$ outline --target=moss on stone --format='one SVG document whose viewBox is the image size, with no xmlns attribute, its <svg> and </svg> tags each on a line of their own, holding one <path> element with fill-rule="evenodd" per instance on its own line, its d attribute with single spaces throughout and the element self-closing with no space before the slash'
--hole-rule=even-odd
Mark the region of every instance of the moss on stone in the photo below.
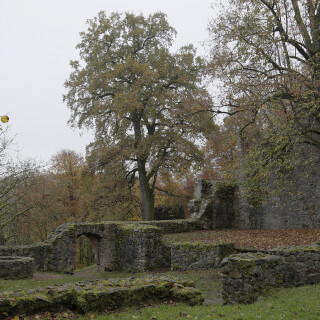
<svg viewBox="0 0 320 320">
<path fill-rule="evenodd" d="M 131 223 L 129 224 L 120 224 L 118 225 L 121 230 L 121 231 L 128 232 L 134 231 L 149 232 L 153 231 L 154 232 L 161 232 L 161 229 L 158 227 L 152 225 L 136 224 Z"/>
<path fill-rule="evenodd" d="M 245 276 L 253 275 L 252 274 L 254 269 L 256 265 L 254 261 L 253 260 L 243 259 L 239 259 L 237 262 L 236 266 L 239 271 L 240 272 Z"/>
<path fill-rule="evenodd" d="M 219 245 L 220 244 L 210 244 L 203 242 L 199 241 L 195 241 L 193 242 L 177 242 L 170 245 L 173 247 L 181 247 L 186 250 L 188 249 L 192 249 L 198 251 L 210 251 L 213 249 L 217 248 Z"/>
<path fill-rule="evenodd" d="M 76 231 L 78 229 L 78 225 L 76 224 L 72 224 L 68 227 L 67 231 Z"/>
<path fill-rule="evenodd" d="M 171 270 L 176 271 L 181 271 L 182 269 L 181 265 L 177 263 L 171 265 Z"/>
<path fill-rule="evenodd" d="M 234 243 L 220 243 L 219 246 L 219 253 L 220 259 L 221 259 L 231 254 L 235 250 Z"/>
<path fill-rule="evenodd" d="M 110 279 L 107 281 L 83 282 L 62 285 L 63 286 L 38 290 L 23 290 L 18 298 L 13 292 L 5 294 L 2 293 L 0 299 L 0 319 L 2 319 L 19 314 L 32 314 L 45 311 L 54 311 L 64 309 L 69 309 L 81 312 L 112 310 L 125 306 L 130 306 L 151 301 L 160 301 L 163 299 L 169 299 L 177 301 L 183 301 L 192 305 L 196 304 L 200 304 L 203 300 L 201 292 L 190 287 L 185 286 L 191 283 L 167 277 L 145 277 L 141 278 L 131 278 L 118 280 Z"/>
</svg>

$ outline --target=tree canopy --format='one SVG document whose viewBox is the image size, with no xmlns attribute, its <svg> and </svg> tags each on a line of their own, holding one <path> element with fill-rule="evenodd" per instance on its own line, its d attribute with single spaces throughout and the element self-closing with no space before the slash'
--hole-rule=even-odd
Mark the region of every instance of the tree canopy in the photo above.
<svg viewBox="0 0 320 320">
<path fill-rule="evenodd" d="M 222 14 L 210 23 L 211 47 L 210 74 L 219 80 L 221 85 L 218 111 L 233 117 L 233 126 L 239 136 L 242 149 L 255 146 L 249 157 L 251 174 L 256 175 L 260 168 L 268 168 L 277 172 L 295 165 L 295 154 L 299 147 L 308 144 L 320 149 L 320 110 L 319 105 L 320 73 L 320 1 L 308 0 L 231 0 L 226 3 Z"/>
<path fill-rule="evenodd" d="M 231 0 L 227 11 L 216 20 L 212 21 L 210 31 L 214 45 L 211 52 L 211 70 L 223 83 L 222 101 L 223 105 L 231 109 L 230 113 L 246 112 L 246 118 L 250 121 L 254 121 L 261 114 L 272 123 L 274 118 L 278 118 L 280 113 L 287 121 L 294 120 L 299 126 L 309 143 L 318 144 L 310 134 L 319 132 L 311 132 L 317 125 L 319 118 L 319 111 L 317 106 L 319 91 L 319 73 L 320 63 L 319 59 L 320 47 L 320 10 L 318 1 L 305 0 L 301 1 L 293 0 Z"/>
<path fill-rule="evenodd" d="M 71 111 L 70 123 L 75 126 L 95 128 L 95 140 L 87 149 L 89 157 L 94 155 L 93 168 L 97 171 L 107 170 L 109 163 L 121 162 L 126 171 L 127 180 L 133 185 L 137 174 L 142 198 L 142 215 L 145 220 L 153 219 L 154 205 L 154 191 L 157 187 L 157 178 L 161 170 L 179 170 L 202 160 L 197 144 L 206 130 L 210 130 L 211 120 L 204 111 L 208 108 L 209 99 L 206 90 L 201 86 L 203 66 L 203 60 L 197 57 L 193 45 L 184 46 L 175 53 L 171 53 L 169 50 L 176 32 L 168 23 L 165 14 L 158 12 L 145 17 L 141 15 L 112 13 L 109 17 L 104 12 L 100 12 L 96 18 L 88 21 L 88 31 L 80 33 L 82 39 L 77 47 L 80 53 L 80 61 L 71 61 L 73 71 L 65 84 L 67 92 L 63 97 Z"/>
</svg>

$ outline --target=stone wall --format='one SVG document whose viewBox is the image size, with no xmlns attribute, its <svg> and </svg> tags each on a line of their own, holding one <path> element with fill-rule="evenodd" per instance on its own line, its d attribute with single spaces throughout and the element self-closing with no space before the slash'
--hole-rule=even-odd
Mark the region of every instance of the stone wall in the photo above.
<svg viewBox="0 0 320 320">
<path fill-rule="evenodd" d="M 95 251 L 95 260 L 99 271 L 110 271 L 114 270 L 134 272 L 142 272 L 149 269 L 164 267 L 170 268 L 170 248 L 162 244 L 161 237 L 163 231 L 173 232 L 190 230 L 195 230 L 197 226 L 196 221 L 173 220 L 175 221 L 153 221 L 149 224 L 145 223 L 112 222 L 92 223 L 85 223 L 73 224 L 69 223 L 58 226 L 48 237 L 44 243 L 26 246 L 8 247 L 0 247 L 0 256 L 18 256 L 33 257 L 36 271 L 57 271 L 61 272 L 72 273 L 75 267 L 76 259 L 76 244 L 77 238 L 84 234 L 93 244 Z"/>
<path fill-rule="evenodd" d="M 300 156 L 302 160 L 298 166 L 287 174 L 285 184 L 283 188 L 275 184 L 271 186 L 271 189 L 276 191 L 260 208 L 254 208 L 244 201 L 240 202 L 241 213 L 249 218 L 248 223 L 259 229 L 281 229 L 304 228 L 316 228 L 320 227 L 320 200 L 319 196 L 320 188 L 320 166 L 319 149 L 309 146 L 304 146 Z"/>
<path fill-rule="evenodd" d="M 191 217 L 197 219 L 203 229 L 229 228 L 242 229 L 282 229 L 305 228 L 313 228 L 320 227 L 320 200 L 319 196 L 320 190 L 320 167 L 310 166 L 310 168 L 299 168 L 293 171 L 288 179 L 285 190 L 277 192 L 260 207 L 255 207 L 249 204 L 241 188 L 237 187 L 229 186 L 216 182 L 197 179 L 195 183 L 194 198 L 190 203 L 189 207 L 192 213 Z"/>
<path fill-rule="evenodd" d="M 11 280 L 20 279 L 30 278 L 33 276 L 34 264 L 34 259 L 30 257 L 5 256 L 0 256 L 0 278 L 7 279 L 13 279 Z"/>
<path fill-rule="evenodd" d="M 283 285 L 285 287 L 292 287 L 310 284 L 320 283 L 320 246 L 314 244 L 313 246 L 307 247 L 299 247 L 279 248 L 263 251 L 269 254 L 280 256 L 282 260 L 282 265 Z"/>
<path fill-rule="evenodd" d="M 202 229 L 235 228 L 237 225 L 237 213 L 236 206 L 237 206 L 236 199 L 237 201 L 235 187 L 224 185 L 218 182 L 210 182 L 203 179 L 195 179 L 194 198 L 189 204 L 189 208 L 191 212 L 191 218 L 196 220 Z"/>
<path fill-rule="evenodd" d="M 224 259 L 221 264 L 222 266 L 222 296 L 225 303 L 248 303 L 253 302 L 266 290 L 272 287 L 293 287 L 311 284 L 320 283 L 320 244 L 317 243 L 309 247 L 303 247 L 281 248 L 256 252 L 250 252 L 233 255 Z"/>
<path fill-rule="evenodd" d="M 20 246 L 12 247 L 4 246 L 0 246 L 0 256 L 21 256 L 30 257 L 34 259 L 34 270 L 37 271 L 43 271 L 48 270 L 48 257 L 50 253 L 51 249 L 51 245 L 50 244 L 40 243 L 40 244 Z"/>
<path fill-rule="evenodd" d="M 59 226 L 49 237 L 46 241 L 53 246 L 48 258 L 49 270 L 68 272 L 72 272 L 75 266 L 76 246 L 76 239 L 81 235 L 86 235 L 91 241 L 95 248 L 95 261 L 98 266 L 98 271 L 109 271 L 114 270 L 134 272 L 142 272 L 148 269 L 157 268 L 165 265 L 166 260 L 163 256 L 166 252 L 161 240 L 161 229 L 155 226 L 145 224 L 106 222 L 107 223 L 77 224 L 67 224 Z"/>
<path fill-rule="evenodd" d="M 231 254 L 234 250 L 234 246 L 232 243 L 228 244 L 210 244 L 201 242 L 197 242 L 187 243 L 176 243 L 171 245 L 171 270 L 177 270 L 181 271 L 190 270 L 204 270 L 212 268 L 218 268 L 223 258 Z"/>
<path fill-rule="evenodd" d="M 164 256 L 165 249 L 161 241 L 161 229 L 157 227 L 149 225 L 129 224 L 118 225 L 116 236 L 117 237 L 116 246 L 116 261 L 114 269 L 117 270 L 131 272 L 141 272 L 152 269 L 164 267 L 167 262 Z"/>
<path fill-rule="evenodd" d="M 221 264 L 222 268 L 222 273 L 221 277 L 222 285 L 222 298 L 225 304 L 246 303 L 251 303 L 257 300 L 263 291 L 272 287 L 279 287 L 282 285 L 281 258 L 277 256 L 255 253 L 248 253 L 244 254 L 236 254 L 224 259 Z"/>
<path fill-rule="evenodd" d="M 48 256 L 48 270 L 67 272 L 71 272 L 74 270 L 76 261 L 76 244 L 77 238 L 83 235 L 87 236 L 94 246 L 95 252 L 95 260 L 99 271 L 114 270 L 115 258 L 116 229 L 117 225 L 116 223 L 87 223 L 71 224 L 69 223 L 58 226 L 49 236 L 45 242 L 51 246 L 51 250 Z"/>
<path fill-rule="evenodd" d="M 61 312 L 68 309 L 79 313 L 112 311 L 123 307 L 136 306 L 167 300 L 184 302 L 193 305 L 201 304 L 204 300 L 200 291 L 195 289 L 193 281 L 182 281 L 177 279 L 161 277 L 142 277 L 144 278 L 112 279 L 101 281 L 86 281 L 75 283 L 70 283 L 60 286 L 54 286 L 24 290 L 17 290 L 13 292 L 0 293 L 0 319 L 6 319 L 18 315 L 30 315 L 45 312 Z"/>
</svg>

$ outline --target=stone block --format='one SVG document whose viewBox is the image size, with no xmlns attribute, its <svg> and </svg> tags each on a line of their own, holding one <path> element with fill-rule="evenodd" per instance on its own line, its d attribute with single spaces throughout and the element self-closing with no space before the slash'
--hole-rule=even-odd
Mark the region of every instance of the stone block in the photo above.
<svg viewBox="0 0 320 320">
<path fill-rule="evenodd" d="M 245 253 L 241 254 L 236 254 L 224 259 L 222 265 L 222 296 L 225 304 L 242 303 L 252 303 L 258 298 L 262 291 L 272 287 L 277 287 L 282 285 L 282 274 L 281 269 L 277 268 L 281 264 L 282 260 L 279 256 L 257 253 Z"/>
<path fill-rule="evenodd" d="M 308 278 L 310 281 L 310 283 L 315 284 L 320 283 L 320 272 L 318 273 L 309 274 Z"/>
<path fill-rule="evenodd" d="M 13 279 L 11 280 L 19 279 L 32 278 L 34 269 L 34 259 L 29 257 L 13 256 L 0 256 L 0 278 L 7 279 Z"/>
<path fill-rule="evenodd" d="M 225 257 L 234 251 L 234 244 L 211 244 L 205 243 L 198 241 L 199 242 L 186 243 L 186 242 L 171 244 L 171 266 L 172 270 L 203 270 L 213 268 L 218 268 L 220 264 L 224 257 Z"/>
</svg>

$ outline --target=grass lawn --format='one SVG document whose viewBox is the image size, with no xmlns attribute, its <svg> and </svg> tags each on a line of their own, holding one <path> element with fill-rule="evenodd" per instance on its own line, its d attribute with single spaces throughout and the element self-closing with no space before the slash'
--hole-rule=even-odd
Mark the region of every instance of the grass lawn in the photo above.
<svg viewBox="0 0 320 320">
<path fill-rule="evenodd" d="M 128 309 L 121 312 L 117 312 L 101 315 L 91 315 L 95 319 L 143 319 L 147 320 L 184 319 L 196 319 L 200 320 L 205 319 L 218 320 L 222 319 L 231 320 L 255 320 L 259 319 L 270 320 L 320 320 L 320 285 L 315 286 L 308 286 L 290 289 L 282 289 L 274 291 L 270 296 L 261 298 L 259 302 L 251 305 L 238 305 L 228 306 L 214 305 L 190 307 L 180 303 L 175 305 L 169 304 L 165 304 L 150 306 L 140 309 Z M 85 316 L 80 319 L 90 319 L 90 315 Z"/>
<path fill-rule="evenodd" d="M 70 282 L 75 282 L 87 280 L 101 279 L 120 278 L 138 277 L 141 276 L 149 275 L 172 276 L 184 280 L 192 280 L 196 282 L 196 287 L 202 291 L 205 299 L 212 300 L 215 302 L 221 302 L 220 295 L 221 291 L 220 287 L 219 270 L 191 271 L 177 272 L 166 270 L 158 270 L 157 272 L 139 273 L 131 274 L 133 273 L 115 272 L 97 272 L 95 264 L 87 268 L 76 270 L 74 275 L 69 275 L 54 273 L 36 273 L 33 279 L 23 280 L 0 280 L 0 292 L 7 291 L 11 291 L 19 289 L 29 289 L 37 287 L 43 287 L 55 285 L 59 285 Z"/>
<path fill-rule="evenodd" d="M 152 305 L 147 305 L 143 308 L 129 308 L 101 314 L 76 315 L 71 312 L 66 312 L 59 314 L 50 314 L 48 313 L 24 318 L 27 319 L 66 319 L 70 318 L 77 319 L 144 319 L 152 320 L 169 319 L 210 319 L 215 320 L 222 319 L 239 320 L 262 319 L 291 319 L 303 320 L 308 319 L 320 320 L 320 285 L 286 289 L 278 289 L 273 291 L 266 296 L 260 298 L 258 302 L 250 305 L 221 306 L 220 290 L 219 270 L 173 272 L 161 269 L 158 273 L 163 276 L 168 275 L 183 279 L 195 280 L 197 288 L 201 290 L 206 300 L 206 305 L 190 307 L 182 303 L 177 304 L 171 301 L 165 303 Z M 64 275 L 53 273 L 40 273 L 35 275 L 36 279 L 26 280 L 0 280 L 0 291 L 7 291 L 25 287 L 30 288 L 80 281 L 84 280 L 132 277 L 137 277 L 147 273 L 135 274 L 108 272 L 98 273 L 95 269 L 95 265 L 85 269 L 77 270 L 74 275 Z"/>
</svg>

